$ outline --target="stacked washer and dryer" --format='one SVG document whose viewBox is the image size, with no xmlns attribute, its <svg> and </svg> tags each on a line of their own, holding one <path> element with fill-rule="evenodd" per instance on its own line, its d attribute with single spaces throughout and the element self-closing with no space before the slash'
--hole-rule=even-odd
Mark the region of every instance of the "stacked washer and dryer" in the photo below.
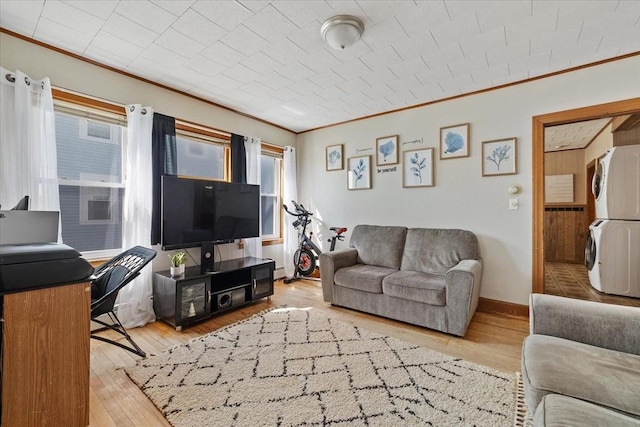
<svg viewBox="0 0 640 427">
<path fill-rule="evenodd" d="M 640 298 L 640 145 L 614 147 L 608 151 L 599 160 L 592 183 L 592 190 L 595 200 L 596 220 L 590 225 L 585 253 L 585 261 L 591 285 L 597 290 L 609 294 Z"/>
</svg>

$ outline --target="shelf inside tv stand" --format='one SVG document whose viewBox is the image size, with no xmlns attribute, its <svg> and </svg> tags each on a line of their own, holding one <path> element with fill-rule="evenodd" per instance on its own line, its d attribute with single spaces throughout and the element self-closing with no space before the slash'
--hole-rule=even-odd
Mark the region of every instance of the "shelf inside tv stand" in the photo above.
<svg viewBox="0 0 640 427">
<path fill-rule="evenodd" d="M 209 271 L 202 271 L 200 266 L 187 267 L 183 275 L 172 277 L 169 270 L 155 272 L 153 279 L 153 301 L 156 317 L 180 330 L 186 326 L 235 308 L 273 295 L 274 287 L 273 281 L 275 262 L 270 259 L 246 257 L 215 262 Z"/>
</svg>

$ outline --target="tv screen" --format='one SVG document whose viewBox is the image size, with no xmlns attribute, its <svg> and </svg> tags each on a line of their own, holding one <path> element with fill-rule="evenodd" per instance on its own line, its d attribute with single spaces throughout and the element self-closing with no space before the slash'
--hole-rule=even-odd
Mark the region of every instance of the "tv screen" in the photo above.
<svg viewBox="0 0 640 427">
<path fill-rule="evenodd" d="M 260 216 L 260 186 L 254 185 L 204 180 L 171 176 L 162 176 L 162 246 L 164 250 L 197 246 L 206 242 L 220 242 L 243 238 L 259 237 Z"/>
</svg>

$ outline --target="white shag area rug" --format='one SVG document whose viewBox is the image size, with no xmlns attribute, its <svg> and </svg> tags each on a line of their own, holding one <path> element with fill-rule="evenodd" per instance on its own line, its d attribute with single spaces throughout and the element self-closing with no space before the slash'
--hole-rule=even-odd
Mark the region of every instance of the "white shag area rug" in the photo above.
<svg viewBox="0 0 640 427">
<path fill-rule="evenodd" d="M 128 375 L 154 403 L 175 427 L 209 426 L 385 426 L 430 425 L 435 426 L 513 426 L 517 419 L 517 379 L 515 374 L 511 375 L 332 319 L 314 309 L 281 308 L 262 313 L 157 355 L 139 361 L 136 366 L 124 369 Z"/>
</svg>

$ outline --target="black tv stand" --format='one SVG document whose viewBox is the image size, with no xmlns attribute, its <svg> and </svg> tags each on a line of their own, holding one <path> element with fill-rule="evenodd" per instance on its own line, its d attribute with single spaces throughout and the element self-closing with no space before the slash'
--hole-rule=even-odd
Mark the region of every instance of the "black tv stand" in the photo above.
<svg viewBox="0 0 640 427">
<path fill-rule="evenodd" d="M 274 289 L 273 282 L 275 262 L 269 259 L 246 257 L 216 262 L 211 262 L 206 271 L 202 270 L 201 266 L 187 267 L 183 275 L 172 277 L 169 270 L 155 272 L 153 279 L 153 303 L 156 317 L 175 327 L 179 331 L 185 326 L 211 317 L 237 307 L 248 304 L 263 298 L 270 298 Z"/>
</svg>

